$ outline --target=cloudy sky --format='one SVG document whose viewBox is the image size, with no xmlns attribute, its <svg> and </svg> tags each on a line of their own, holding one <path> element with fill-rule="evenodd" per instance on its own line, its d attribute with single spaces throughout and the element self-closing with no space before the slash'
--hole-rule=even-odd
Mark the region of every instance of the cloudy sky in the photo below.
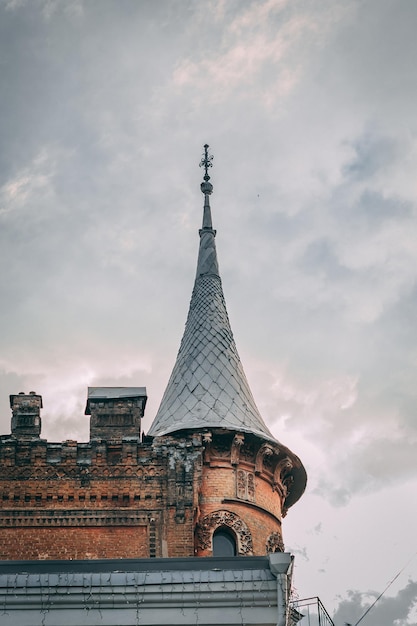
<svg viewBox="0 0 417 626">
<path fill-rule="evenodd" d="M 295 587 L 300 597 L 319 595 L 338 626 L 355 622 L 401 569 L 401 574 L 361 624 L 368 626 L 416 625 L 417 567 L 415 532 L 417 525 L 416 317 L 417 219 L 417 3 L 413 0 L 141 0 L 0 0 L 0 318 L 0 432 L 10 433 L 9 394 L 33 390 L 43 395 L 43 436 L 53 441 L 88 438 L 88 418 L 84 416 L 87 385 L 146 385 L 149 397 L 144 430 L 152 422 L 174 362 L 185 323 L 195 271 L 203 198 L 199 190 L 202 145 L 207 142 L 214 156 L 212 209 L 225 296 L 238 348 L 259 409 L 274 434 L 301 456 L 309 475 L 308 492 L 285 518 L 284 541 L 296 557 Z"/>
</svg>

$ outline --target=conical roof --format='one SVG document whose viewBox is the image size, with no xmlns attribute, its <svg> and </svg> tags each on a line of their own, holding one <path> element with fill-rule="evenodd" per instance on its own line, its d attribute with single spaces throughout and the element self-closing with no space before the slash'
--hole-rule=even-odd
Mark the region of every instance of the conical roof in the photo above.
<svg viewBox="0 0 417 626">
<path fill-rule="evenodd" d="M 207 171 L 211 163 L 205 145 L 205 158 L 202 162 L 206 170 L 201 188 L 205 196 L 202 228 L 199 232 L 200 242 L 196 277 L 184 333 L 173 370 L 159 408 L 148 434 L 153 436 L 163 435 L 185 429 L 219 428 L 250 433 L 275 441 L 265 424 L 257 408 L 248 384 L 235 344 L 227 312 L 218 265 L 215 241 L 216 232 L 212 227 L 209 197 L 213 189 Z"/>
</svg>

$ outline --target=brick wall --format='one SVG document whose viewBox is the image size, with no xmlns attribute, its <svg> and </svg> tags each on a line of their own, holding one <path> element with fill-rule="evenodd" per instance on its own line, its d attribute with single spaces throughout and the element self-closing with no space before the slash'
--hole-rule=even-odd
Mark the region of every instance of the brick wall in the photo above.
<svg viewBox="0 0 417 626">
<path fill-rule="evenodd" d="M 268 551 L 283 550 L 281 527 L 282 510 L 285 497 L 285 488 L 281 481 L 281 476 L 275 470 L 282 456 L 278 447 L 262 449 L 263 444 L 257 437 L 250 435 L 212 433 L 206 440 L 199 505 L 199 516 L 196 537 L 196 556 L 212 556 L 212 534 L 220 527 L 228 528 L 236 540 L 239 554 L 263 555 Z"/>
<path fill-rule="evenodd" d="M 23 528 L 0 528 L 0 559 L 7 560 L 12 558 L 17 560 L 60 559 L 98 559 L 121 558 L 140 558 L 149 556 L 149 544 L 147 527 L 142 526 L 116 526 L 112 527 L 81 527 L 41 528 L 37 527 Z"/>
<path fill-rule="evenodd" d="M 254 435 L 218 431 L 192 433 L 146 439 L 142 442 L 129 440 L 93 440 L 87 443 L 74 442 L 50 443 L 38 438 L 24 439 L 8 436 L 0 437 L 0 559 L 56 559 L 212 556 L 212 533 L 220 526 L 228 527 L 236 538 L 239 554 L 263 555 L 268 551 L 282 550 L 281 519 L 291 477 L 291 463 L 287 455 L 272 444 L 267 444 Z"/>
<path fill-rule="evenodd" d="M 197 485 L 201 472 L 201 439 L 193 438 L 162 439 L 157 442 L 95 441 L 81 444 L 73 441 L 56 444 L 37 439 L 25 441 L 10 437 L 1 437 L 0 442 L 0 531 L 1 559 L 64 558 L 111 558 L 177 556 L 192 556 L 194 550 L 193 527 L 195 515 Z"/>
</svg>

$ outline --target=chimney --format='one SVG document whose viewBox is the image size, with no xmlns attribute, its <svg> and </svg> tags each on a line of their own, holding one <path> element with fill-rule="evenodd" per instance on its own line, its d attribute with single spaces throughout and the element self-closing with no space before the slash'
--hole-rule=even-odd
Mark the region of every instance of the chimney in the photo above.
<svg viewBox="0 0 417 626">
<path fill-rule="evenodd" d="M 147 398 L 146 388 L 142 387 L 89 387 L 85 414 L 90 416 L 90 440 L 98 439 L 107 440 L 126 438 L 140 440 L 141 428 L 141 420 L 143 416 Z"/>
<path fill-rule="evenodd" d="M 21 392 L 17 395 L 10 395 L 10 406 L 12 410 L 11 429 L 12 435 L 19 439 L 30 439 L 39 438 L 41 430 L 41 423 L 40 410 L 43 406 L 42 401 L 42 396 L 33 391 L 28 394 Z"/>
</svg>

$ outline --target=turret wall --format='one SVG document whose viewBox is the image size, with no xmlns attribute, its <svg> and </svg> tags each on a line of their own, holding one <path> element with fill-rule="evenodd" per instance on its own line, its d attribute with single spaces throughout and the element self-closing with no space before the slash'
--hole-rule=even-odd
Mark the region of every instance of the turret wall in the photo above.
<svg viewBox="0 0 417 626">
<path fill-rule="evenodd" d="M 201 489 L 199 501 L 199 515 L 196 532 L 196 556 L 213 556 L 213 534 L 220 528 L 228 529 L 235 539 L 237 554 L 264 555 L 265 553 L 283 550 L 281 523 L 285 487 L 277 479 L 276 467 L 280 464 L 281 451 L 275 446 L 268 445 L 254 436 L 241 433 L 210 433 L 205 434 L 205 450 Z"/>
</svg>

